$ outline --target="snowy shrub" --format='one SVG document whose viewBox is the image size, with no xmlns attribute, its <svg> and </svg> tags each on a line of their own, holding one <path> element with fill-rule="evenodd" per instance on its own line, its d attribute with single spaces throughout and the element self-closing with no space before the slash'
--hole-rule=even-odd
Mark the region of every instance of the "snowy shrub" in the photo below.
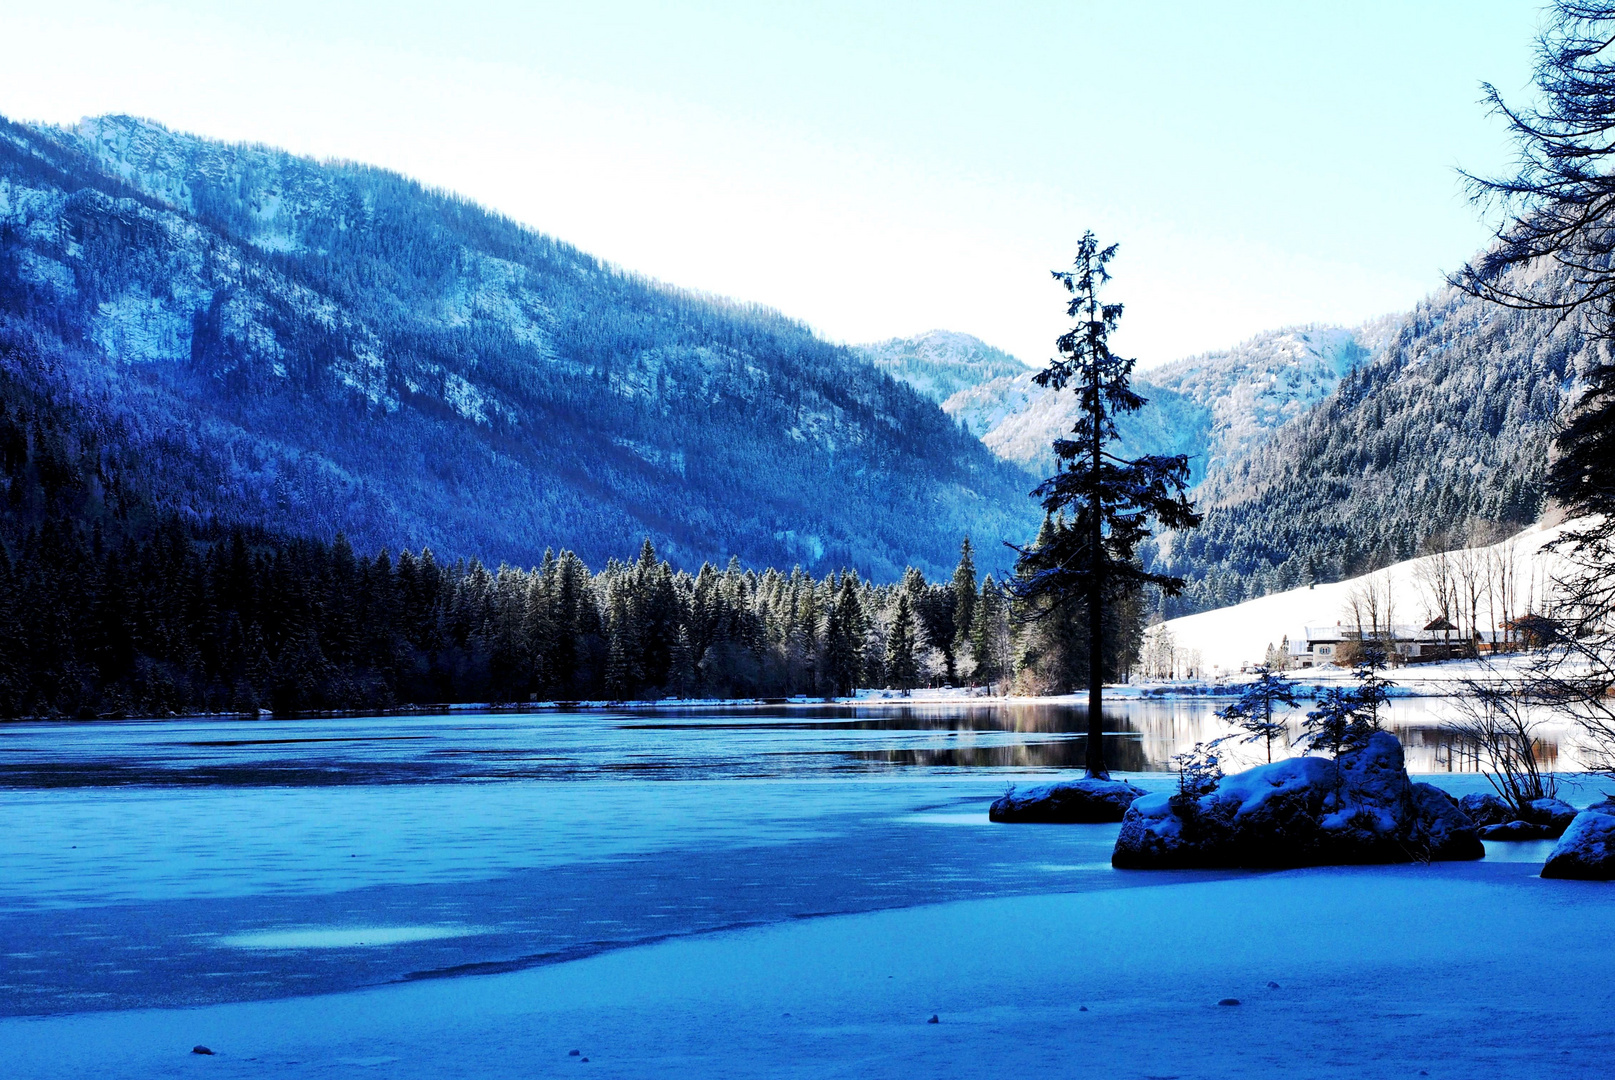
<svg viewBox="0 0 1615 1080">
<path fill-rule="evenodd" d="M 1281 711 L 1275 719 L 1275 711 L 1280 707 L 1294 708 L 1296 704 L 1295 690 L 1287 679 L 1264 667 L 1258 670 L 1258 678 L 1245 688 L 1236 702 L 1219 711 L 1218 715 L 1245 733 L 1244 742 L 1265 742 L 1268 763 L 1272 762 L 1272 749 L 1274 740 L 1288 736 L 1288 722 Z"/>
<path fill-rule="evenodd" d="M 1316 707 L 1307 713 L 1302 741 L 1310 748 L 1323 748 L 1336 758 L 1343 752 L 1364 746 L 1372 735 L 1381 730 L 1380 708 L 1389 698 L 1388 686 L 1394 685 L 1379 676 L 1371 662 L 1359 665 L 1354 675 L 1358 685 L 1349 688 L 1331 687 L 1318 698 Z"/>
<path fill-rule="evenodd" d="M 1223 776 L 1218 750 L 1222 739 L 1197 743 L 1189 750 L 1173 756 L 1171 760 L 1178 773 L 1178 792 L 1173 798 L 1174 803 L 1181 806 L 1192 804 L 1202 796 L 1215 791 Z"/>
</svg>

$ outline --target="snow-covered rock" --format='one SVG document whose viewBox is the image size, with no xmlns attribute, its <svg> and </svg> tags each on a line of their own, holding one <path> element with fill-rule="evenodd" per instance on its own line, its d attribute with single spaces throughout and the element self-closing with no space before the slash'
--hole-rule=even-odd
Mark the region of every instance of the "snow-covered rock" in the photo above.
<svg viewBox="0 0 1615 1080">
<path fill-rule="evenodd" d="M 1561 835 L 1569 826 L 1578 813 L 1574 807 L 1556 798 L 1543 798 L 1529 801 L 1520 808 L 1519 817 L 1526 822 L 1543 826 L 1553 830 L 1550 835 L 1555 837 Z"/>
<path fill-rule="evenodd" d="M 1041 786 L 1022 792 L 1012 790 L 991 804 L 989 816 L 990 821 L 1005 823 L 1096 823 L 1121 821 L 1133 802 L 1147 794 L 1143 789 L 1124 782 L 1092 779 Z"/>
<path fill-rule="evenodd" d="M 1476 825 L 1482 827 L 1507 823 L 1515 818 L 1514 810 L 1503 800 L 1493 793 L 1472 793 L 1462 797 L 1460 804 L 1461 809 Z"/>
<path fill-rule="evenodd" d="M 1223 778 L 1214 791 L 1195 799 L 1157 793 L 1135 801 L 1127 813 L 1112 858 L 1114 867 L 1133 869 L 1260 866 L 1289 866 L 1475 859 L 1485 855 L 1473 824 L 1449 795 L 1430 785 L 1412 783 L 1406 774 L 1401 744 L 1391 733 L 1378 732 L 1361 749 L 1342 754 L 1338 761 L 1317 757 L 1292 758 Z"/>
<path fill-rule="evenodd" d="M 1586 880 L 1615 880 L 1615 806 L 1605 802 L 1607 809 L 1590 809 L 1577 814 L 1558 842 L 1541 871 L 1541 877 Z"/>
<path fill-rule="evenodd" d="M 1484 848 L 1479 842 L 1473 822 L 1465 815 L 1456 799 L 1444 790 L 1428 783 L 1416 782 L 1410 784 L 1418 828 L 1422 830 L 1426 856 L 1432 861 L 1465 861 L 1484 857 Z"/>
<path fill-rule="evenodd" d="M 1465 795 L 1460 804 L 1465 814 L 1479 827 L 1481 839 L 1489 841 L 1531 841 L 1557 838 L 1564 832 L 1576 814 L 1575 808 L 1556 798 L 1544 798 L 1528 801 L 1517 809 L 1496 795 L 1485 793 Z"/>
</svg>

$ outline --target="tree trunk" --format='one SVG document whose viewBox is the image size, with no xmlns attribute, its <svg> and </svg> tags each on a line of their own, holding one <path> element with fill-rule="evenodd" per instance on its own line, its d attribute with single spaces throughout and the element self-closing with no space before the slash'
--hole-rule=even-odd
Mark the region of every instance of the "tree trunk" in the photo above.
<svg viewBox="0 0 1615 1080">
<path fill-rule="evenodd" d="M 1091 778 L 1108 779 L 1103 738 L 1103 655 L 1102 642 L 1105 554 L 1103 547 L 1103 516 L 1101 474 L 1103 459 L 1101 431 L 1103 404 L 1095 392 L 1091 456 L 1092 486 L 1090 494 L 1090 566 L 1088 607 L 1089 641 L 1088 734 L 1086 750 L 1086 772 Z M 1090 320 L 1098 314 L 1090 303 Z"/>
<path fill-rule="evenodd" d="M 1101 633 L 1103 612 L 1100 589 L 1091 586 L 1089 601 L 1089 651 L 1088 730 L 1086 753 L 1086 772 L 1092 778 L 1109 779 L 1104 749 L 1102 702 L 1103 674 Z M 1100 576 L 1096 573 L 1092 577 L 1096 583 Z"/>
</svg>

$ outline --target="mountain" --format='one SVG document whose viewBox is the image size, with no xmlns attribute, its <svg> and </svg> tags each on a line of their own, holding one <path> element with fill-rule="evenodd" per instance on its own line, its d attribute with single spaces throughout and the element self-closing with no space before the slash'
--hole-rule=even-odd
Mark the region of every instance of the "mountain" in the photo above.
<svg viewBox="0 0 1615 1080">
<path fill-rule="evenodd" d="M 1147 370 L 1137 380 L 1145 397 L 1162 391 L 1178 395 L 1205 410 L 1209 418 L 1202 471 L 1207 478 L 1232 469 L 1263 445 L 1278 429 L 1301 416 L 1332 394 L 1342 379 L 1382 350 L 1396 320 L 1394 316 L 1351 329 L 1319 325 L 1307 325 L 1262 333 L 1230 349 L 1202 354 Z"/>
<path fill-rule="evenodd" d="M 1135 378 L 1135 388 L 1149 400 L 1142 411 L 1119 421 L 1124 453 L 1182 453 L 1190 457 L 1194 483 L 1245 458 L 1278 429 L 1327 397 L 1346 374 L 1381 349 L 1394 321 L 1381 320 L 1353 330 L 1323 326 L 1304 326 L 1263 333 L 1231 349 L 1207 353 L 1141 372 Z M 1053 471 L 1052 441 L 1068 433 L 1074 422 L 1074 395 L 1050 393 L 1033 383 L 1033 370 L 967 334 L 933 332 L 919 337 L 858 347 L 865 356 L 940 403 L 946 413 L 968 426 L 994 453 L 1041 476 Z"/>
<path fill-rule="evenodd" d="M 857 351 L 875 366 L 943 407 L 957 394 L 1003 378 L 1011 379 L 1031 373 L 1026 364 L 968 334 L 934 330 L 911 338 L 894 338 L 883 342 L 857 347 Z"/>
<path fill-rule="evenodd" d="M 1188 580 L 1184 596 L 1161 602 L 1168 616 L 1217 608 L 1302 585 L 1343 580 L 1437 549 L 1498 538 L 1531 525 L 1544 513 L 1543 483 L 1552 433 L 1575 394 L 1591 348 L 1573 326 L 1543 314 L 1512 311 L 1445 288 L 1409 312 L 1351 328 L 1309 325 L 1263 333 L 1231 349 L 1184 359 L 1139 373 L 1134 386 L 1150 403 L 1121 423 L 1122 453 L 1185 453 L 1191 457 L 1194 500 L 1206 515 L 1199 530 L 1161 536 L 1145 553 L 1153 567 Z M 954 392 L 943 405 L 996 453 L 1042 476 L 1053 469 L 1048 444 L 1071 428 L 1074 396 L 1044 392 L 1025 373 L 992 378 Z"/>
<path fill-rule="evenodd" d="M 1594 347 L 1571 322 L 1560 322 L 1550 313 L 1509 310 L 1448 288 L 1436 293 L 1410 313 L 1387 323 L 1375 351 L 1311 408 L 1282 424 L 1255 450 L 1212 471 L 1195 495 L 1206 515 L 1203 527 L 1178 537 L 1165 537 L 1155 553 L 1160 566 L 1191 579 L 1191 587 L 1166 610 L 1184 613 L 1218 607 L 1304 584 L 1340 580 L 1425 553 L 1507 535 L 1535 523 L 1545 512 L 1544 479 L 1552 437 L 1564 412 L 1574 401 Z"/>
<path fill-rule="evenodd" d="M 972 533 L 990 569 L 1002 569 L 1001 539 L 1025 539 L 1038 522 L 1023 471 L 994 457 L 930 401 L 853 352 L 772 311 L 706 298 L 638 278 L 466 201 L 380 169 L 204 140 L 130 117 L 101 117 L 65 130 L 0 121 L 0 366 L 29 399 L 96 426 L 77 445 L 112 446 L 160 512 L 329 538 L 342 530 L 359 549 L 431 546 L 441 555 L 534 563 L 548 545 L 571 547 L 593 564 L 634 551 L 647 534 L 678 565 L 729 559 L 823 570 L 844 564 L 883 578 L 912 563 L 938 575 L 951 569 L 962 535 Z"/>
</svg>

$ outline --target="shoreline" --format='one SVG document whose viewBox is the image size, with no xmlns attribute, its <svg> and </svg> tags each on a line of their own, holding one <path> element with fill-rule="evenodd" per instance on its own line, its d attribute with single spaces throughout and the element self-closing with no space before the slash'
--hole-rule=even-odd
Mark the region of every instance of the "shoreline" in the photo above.
<svg viewBox="0 0 1615 1080">
<path fill-rule="evenodd" d="M 2 718 L 0 725 L 45 723 L 78 724 L 188 720 L 253 720 L 444 715 L 458 713 L 510 714 L 556 712 L 704 710 L 787 707 L 803 708 L 885 706 L 1086 706 L 1086 692 L 1051 695 L 994 695 L 981 688 L 920 688 L 906 694 L 895 690 L 861 690 L 850 696 L 828 697 L 797 695 L 780 697 L 553 700 L 518 702 L 447 702 L 372 708 L 309 710 L 279 716 L 270 710 L 199 712 L 153 715 L 79 717 L 49 716 Z M 1483 676 L 1491 680 L 1508 679 L 1509 669 L 1482 661 L 1462 660 L 1389 669 L 1391 698 L 1437 698 L 1458 696 L 1464 682 Z M 1243 675 L 1204 679 L 1118 683 L 1105 686 L 1106 699 L 1117 702 L 1195 700 L 1237 696 L 1249 678 Z M 1330 687 L 1351 684 L 1353 677 L 1349 669 L 1311 669 L 1291 675 L 1290 680 L 1302 697 L 1313 697 Z"/>
</svg>

